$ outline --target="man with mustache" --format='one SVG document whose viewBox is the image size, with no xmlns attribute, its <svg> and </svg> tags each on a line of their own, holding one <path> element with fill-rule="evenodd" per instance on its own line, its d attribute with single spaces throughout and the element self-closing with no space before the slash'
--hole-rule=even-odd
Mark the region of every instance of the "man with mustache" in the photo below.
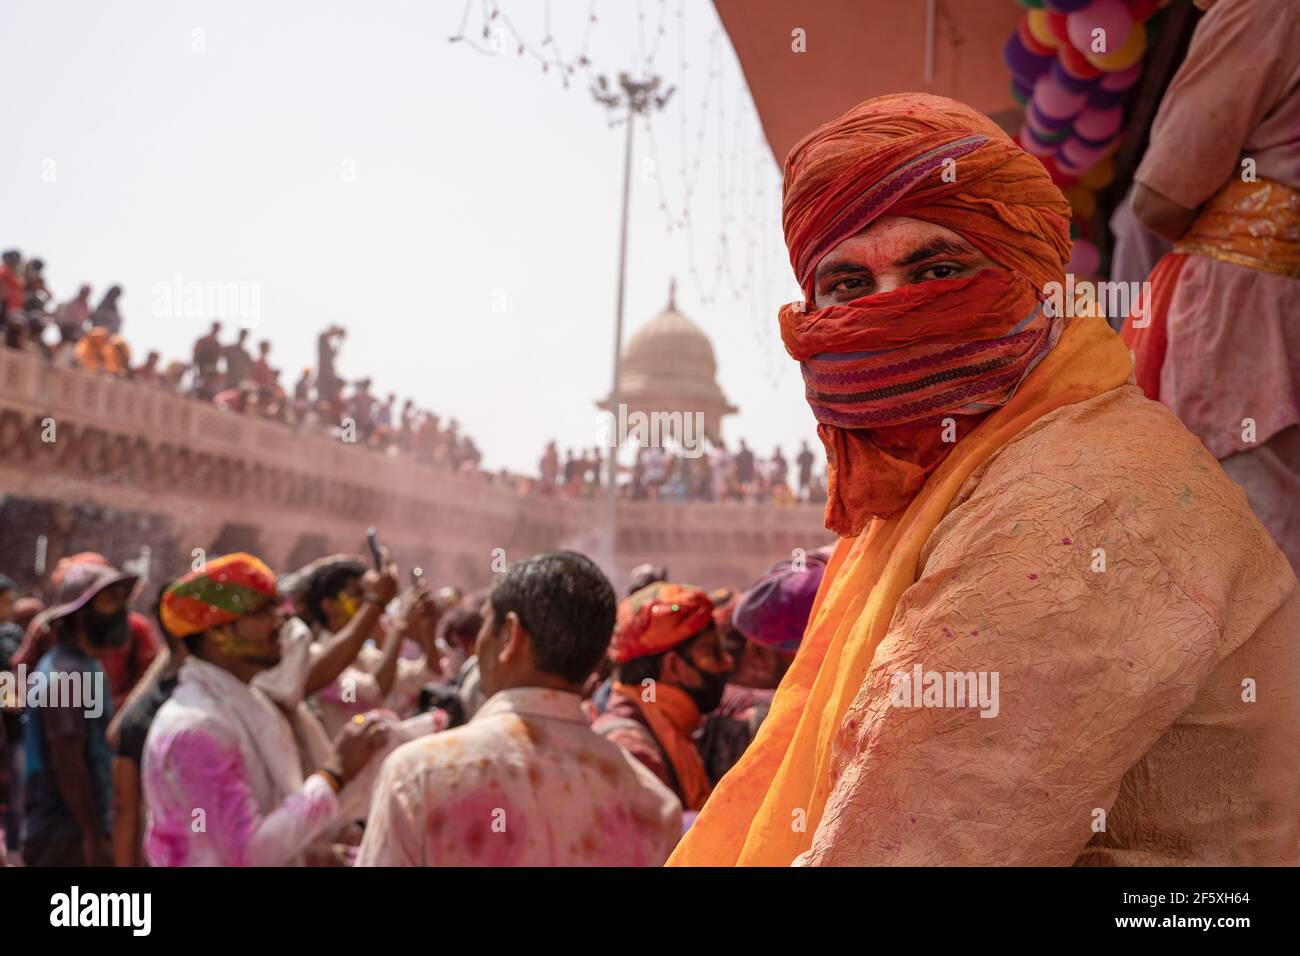
<svg viewBox="0 0 1300 956">
<path fill-rule="evenodd" d="M 329 760 L 305 778 L 291 724 L 253 679 L 278 665 L 281 655 L 280 631 L 286 619 L 273 572 L 255 556 L 239 552 L 208 562 L 202 570 L 191 572 L 166 589 L 160 603 L 160 617 L 169 634 L 184 641 L 188 653 L 172 695 L 159 709 L 146 737 L 141 784 L 149 813 L 144 852 L 152 866 L 259 865 L 280 866 L 302 864 L 307 847 L 340 823 L 340 792 L 387 742 L 385 725 L 358 715 L 337 735 Z M 393 598 L 393 576 L 370 572 L 360 601 L 382 607 Z"/>
<path fill-rule="evenodd" d="M 718 707 L 734 665 L 714 623 L 712 602 L 705 591 L 686 585 L 658 581 L 641 589 L 619 603 L 614 634 L 608 654 L 616 666 L 607 709 L 591 724 L 594 731 L 622 745 L 674 791 L 687 811 L 699 811 L 710 792 L 710 785 L 704 762 L 693 736 L 704 716 Z"/>
<path fill-rule="evenodd" d="M 924 94 L 895 94 L 866 101 L 799 142 L 785 162 L 783 227 L 803 300 L 781 310 L 782 341 L 801 368 L 830 467 L 826 525 L 840 535 L 797 654 L 752 745 L 717 788 L 670 861 L 682 865 L 846 865 L 1295 864 L 1300 861 L 1300 696 L 1293 677 L 1300 665 L 1300 594 L 1290 566 L 1211 455 L 1165 408 L 1141 395 L 1126 347 L 1100 317 L 1044 306 L 1069 257 L 1068 205 L 1043 168 L 983 115 L 953 100 Z M 917 672 L 938 677 L 912 695 L 895 692 Z M 995 707 L 971 698 L 971 687 L 1000 687 Z"/>
</svg>

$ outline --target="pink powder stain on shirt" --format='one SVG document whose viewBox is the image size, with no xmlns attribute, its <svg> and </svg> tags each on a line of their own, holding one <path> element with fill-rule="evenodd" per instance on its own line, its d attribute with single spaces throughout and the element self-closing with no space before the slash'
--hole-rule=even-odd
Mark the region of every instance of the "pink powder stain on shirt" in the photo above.
<svg viewBox="0 0 1300 956">
<path fill-rule="evenodd" d="M 505 793 L 495 787 L 470 793 L 446 803 L 435 832 L 434 823 L 437 813 L 429 817 L 428 834 L 432 841 L 441 835 L 442 841 L 459 842 L 468 853 L 468 862 L 485 866 L 510 866 L 519 864 L 526 850 L 527 820 L 523 813 L 512 808 Z M 445 856 L 436 844 L 429 858 L 436 860 Z M 462 830 L 457 840 L 456 828 Z"/>
<path fill-rule="evenodd" d="M 177 735 L 168 745 L 166 751 L 166 769 L 169 775 L 186 784 L 185 799 L 193 804 L 189 807 L 154 807 L 155 823 L 151 828 L 151 839 L 169 848 L 164 852 L 181 863 L 189 858 L 189 842 L 197 837 L 192 828 L 197 810 L 201 810 L 206 833 L 222 854 L 227 865 L 237 866 L 246 864 L 245 854 L 254 831 L 257 814 L 247 782 L 247 774 L 239 748 L 227 747 L 206 733 L 188 732 Z"/>
<path fill-rule="evenodd" d="M 183 867 L 189 858 L 189 844 L 187 836 L 190 821 L 178 813 L 166 809 L 154 813 L 146 837 L 146 856 L 153 866 L 162 867 Z"/>
<path fill-rule="evenodd" d="M 583 863 L 599 865 L 634 866 L 658 865 L 660 861 L 649 857 L 647 852 L 660 844 L 656 838 L 663 826 L 661 819 L 641 812 L 633 806 L 621 803 L 606 808 L 597 808 L 596 813 L 596 826 L 593 833 L 584 834 L 581 843 L 581 851 L 586 858 Z"/>
</svg>

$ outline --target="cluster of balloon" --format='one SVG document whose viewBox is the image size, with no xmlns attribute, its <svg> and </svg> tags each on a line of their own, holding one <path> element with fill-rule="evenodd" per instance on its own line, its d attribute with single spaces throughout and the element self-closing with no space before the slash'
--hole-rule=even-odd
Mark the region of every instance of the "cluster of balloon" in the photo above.
<svg viewBox="0 0 1300 956">
<path fill-rule="evenodd" d="M 1012 95 L 1027 111 L 1018 139 L 1021 146 L 1040 159 L 1072 205 L 1073 253 L 1066 270 L 1080 276 L 1096 277 L 1100 256 L 1092 238 L 1096 191 L 1105 187 L 1114 175 L 1113 155 L 1122 137 L 1124 122 L 1122 99 L 1140 77 L 1142 57 L 1150 39 L 1151 17 L 1171 0 L 1016 0 L 1026 10 L 1004 47 L 1004 59 L 1012 75 Z"/>
</svg>

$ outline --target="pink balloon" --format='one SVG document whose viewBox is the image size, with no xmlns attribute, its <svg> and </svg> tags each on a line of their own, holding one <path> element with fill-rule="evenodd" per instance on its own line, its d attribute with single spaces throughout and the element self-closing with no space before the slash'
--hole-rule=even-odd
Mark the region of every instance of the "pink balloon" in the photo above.
<svg viewBox="0 0 1300 956">
<path fill-rule="evenodd" d="M 1085 171 L 1089 169 L 1102 159 L 1106 151 L 1101 148 L 1091 147 L 1075 139 L 1068 139 L 1061 146 L 1059 155 L 1064 162 L 1071 167 Z"/>
<path fill-rule="evenodd" d="M 1020 145 L 1030 154 L 1040 158 L 1050 156 L 1056 149 L 1054 144 L 1046 143 L 1036 137 L 1027 126 L 1022 126 L 1017 138 Z"/>
<path fill-rule="evenodd" d="M 1072 93 L 1059 84 L 1051 74 L 1046 74 L 1037 81 L 1034 88 L 1033 101 L 1046 116 L 1058 119 L 1070 118 L 1076 115 L 1083 109 L 1088 96 L 1087 92 Z"/>
<path fill-rule="evenodd" d="M 1125 69 L 1114 73 L 1104 73 L 1099 82 L 1099 88 L 1110 91 L 1122 91 L 1128 89 L 1136 83 L 1141 74 L 1142 61 L 1139 62 Z"/>
<path fill-rule="evenodd" d="M 1088 167 L 1072 162 L 1069 159 L 1065 154 L 1064 147 L 1055 153 L 1055 158 L 1058 168 L 1067 175 L 1076 178 L 1083 175 L 1087 171 Z"/>
<path fill-rule="evenodd" d="M 1084 239 L 1074 241 L 1070 261 L 1066 264 L 1065 271 L 1078 276 L 1095 276 L 1100 265 L 1100 255 L 1095 245 L 1089 241 Z"/>
<path fill-rule="evenodd" d="M 1074 120 L 1074 129 L 1077 134 L 1091 141 L 1100 141 L 1109 139 L 1121 129 L 1123 121 L 1123 111 L 1121 106 L 1117 105 L 1106 109 L 1086 108 Z"/>
<path fill-rule="evenodd" d="M 1025 109 L 1025 125 L 1043 141 L 1061 143 L 1061 131 L 1069 128 L 1069 120 L 1063 125 L 1054 128 L 1042 122 L 1036 109 Z"/>
<path fill-rule="evenodd" d="M 1067 29 L 1071 44 L 1081 52 L 1109 53 L 1120 49 L 1128 37 L 1133 25 L 1133 21 L 1126 5 L 1120 0 L 1096 0 L 1087 7 L 1067 16 Z M 1094 30 L 1103 30 L 1103 35 L 1099 37 L 1104 43 L 1104 49 L 1093 51 Z"/>
</svg>

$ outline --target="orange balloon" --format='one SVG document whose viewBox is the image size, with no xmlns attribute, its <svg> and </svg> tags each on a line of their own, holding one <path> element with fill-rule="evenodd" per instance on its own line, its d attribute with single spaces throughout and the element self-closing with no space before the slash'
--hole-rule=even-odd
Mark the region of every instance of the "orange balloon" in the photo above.
<svg viewBox="0 0 1300 956">
<path fill-rule="evenodd" d="M 1146 28 L 1144 23 L 1135 23 L 1125 41 L 1119 48 L 1100 54 L 1089 51 L 1083 51 L 1087 60 L 1099 69 L 1108 73 L 1119 72 L 1132 66 L 1141 58 L 1146 48 Z"/>
</svg>

